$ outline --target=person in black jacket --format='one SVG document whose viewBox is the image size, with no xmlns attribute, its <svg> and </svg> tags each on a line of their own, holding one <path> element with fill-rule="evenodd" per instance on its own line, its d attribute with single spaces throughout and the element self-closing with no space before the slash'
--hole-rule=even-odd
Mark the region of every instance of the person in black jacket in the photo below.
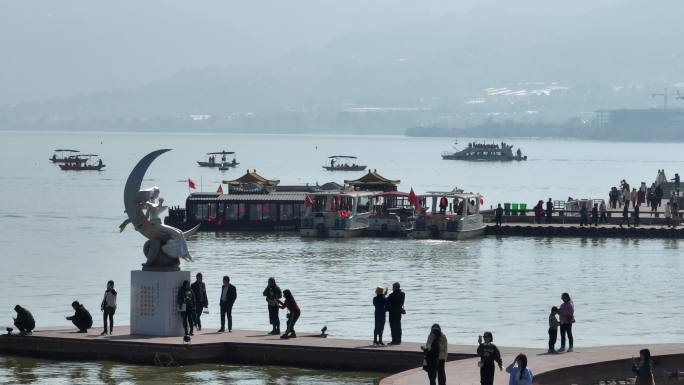
<svg viewBox="0 0 684 385">
<path fill-rule="evenodd" d="M 236 289 L 234 285 L 230 284 L 230 280 L 229 276 L 224 276 L 220 299 L 221 328 L 217 332 L 225 332 L 225 321 L 227 317 L 228 323 L 228 332 L 232 332 L 232 309 L 237 297 Z"/>
<path fill-rule="evenodd" d="M 72 307 L 75 312 L 73 316 L 66 317 L 67 320 L 71 320 L 73 324 L 77 327 L 80 333 L 87 333 L 87 329 L 91 328 L 93 323 L 92 317 L 88 310 L 81 304 L 77 301 L 72 302 Z"/>
<path fill-rule="evenodd" d="M 19 305 L 15 305 L 14 309 L 18 316 L 14 320 L 14 325 L 19 331 L 21 335 L 30 335 L 35 327 L 35 321 L 32 315 L 28 310 L 24 308 Z"/>
<path fill-rule="evenodd" d="M 397 345 L 401 344 L 401 338 L 402 334 L 401 323 L 402 314 L 405 314 L 404 306 L 405 298 L 405 293 L 400 288 L 400 283 L 396 281 L 393 285 L 393 291 L 387 298 L 387 309 L 389 313 L 389 323 L 391 331 L 392 340 L 390 344 L 393 345 Z"/>
<path fill-rule="evenodd" d="M 196 273 L 196 280 L 191 286 L 191 288 L 194 293 L 196 301 L 194 323 L 198 331 L 201 331 L 202 326 L 201 323 L 201 316 L 204 309 L 208 307 L 208 300 L 206 292 L 206 288 L 205 284 L 202 279 L 203 278 L 202 273 Z"/>
<path fill-rule="evenodd" d="M 477 355 L 481 358 L 478 364 L 480 367 L 481 385 L 493 385 L 495 369 L 495 363 L 498 363 L 499 371 L 503 370 L 501 354 L 498 348 L 493 343 L 493 337 L 492 333 L 487 331 L 483 335 L 478 337 L 478 342 Z"/>
</svg>

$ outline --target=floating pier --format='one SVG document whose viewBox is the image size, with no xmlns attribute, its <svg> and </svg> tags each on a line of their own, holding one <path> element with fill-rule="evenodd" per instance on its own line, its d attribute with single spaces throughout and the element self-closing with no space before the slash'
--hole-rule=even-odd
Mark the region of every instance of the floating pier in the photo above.
<svg viewBox="0 0 684 385">
<path fill-rule="evenodd" d="M 130 336 L 128 326 L 115 327 L 113 335 L 99 336 L 100 328 L 93 329 L 88 333 L 78 333 L 74 330 L 35 331 L 32 336 L 0 335 L 0 352 L 5 354 L 66 360 L 106 360 L 137 364 L 167 366 L 206 363 L 240 364 L 247 365 L 274 365 L 320 369 L 366 371 L 393 373 L 420 366 L 423 359 L 423 354 L 418 343 L 403 343 L 397 346 L 375 347 L 368 341 L 325 338 L 312 334 L 300 334 L 294 339 L 280 339 L 278 335 L 269 335 L 261 331 L 235 330 L 231 333 L 196 332 L 189 343 L 183 342 L 183 337 Z M 475 357 L 473 346 L 450 346 L 449 360 Z"/>
<path fill-rule="evenodd" d="M 684 229 L 666 227 L 654 225 L 645 225 L 637 227 L 620 227 L 616 225 L 582 226 L 578 224 L 518 224 L 508 223 L 501 226 L 491 225 L 486 226 L 485 234 L 499 236 L 552 237 L 577 237 L 647 239 L 651 238 L 656 239 L 677 239 L 684 238 Z"/>
</svg>

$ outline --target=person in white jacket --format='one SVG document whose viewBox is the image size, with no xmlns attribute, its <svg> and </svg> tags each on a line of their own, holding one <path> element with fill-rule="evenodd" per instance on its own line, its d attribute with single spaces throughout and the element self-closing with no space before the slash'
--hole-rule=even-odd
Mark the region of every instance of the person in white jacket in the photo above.
<svg viewBox="0 0 684 385">
<path fill-rule="evenodd" d="M 525 354 L 519 354 L 515 359 L 506 369 L 510 376 L 509 381 L 509 385 L 532 385 L 533 375 L 531 371 L 527 366 L 527 358 Z"/>
</svg>

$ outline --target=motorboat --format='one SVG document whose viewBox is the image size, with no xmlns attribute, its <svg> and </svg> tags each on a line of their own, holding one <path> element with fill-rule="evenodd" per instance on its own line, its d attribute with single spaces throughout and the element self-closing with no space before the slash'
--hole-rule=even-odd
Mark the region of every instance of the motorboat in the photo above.
<svg viewBox="0 0 684 385">
<path fill-rule="evenodd" d="M 227 151 L 223 150 L 218 152 L 211 152 L 206 154 L 207 158 L 206 161 L 197 161 L 198 165 L 201 167 L 219 168 L 221 170 L 225 170 L 236 167 L 239 164 L 234 156 L 231 162 L 227 160 L 227 155 L 235 154 L 235 152 Z M 216 156 L 221 154 L 220 161 L 217 161 Z"/>
<path fill-rule="evenodd" d="M 60 169 L 70 171 L 99 171 L 103 169 L 106 165 L 102 161 L 99 157 L 95 163 L 94 159 L 100 156 L 96 154 L 80 154 L 78 155 L 73 155 L 68 157 L 64 164 L 59 164 Z"/>
<path fill-rule="evenodd" d="M 485 227 L 483 216 L 480 212 L 480 206 L 482 202 L 481 194 L 471 193 L 466 193 L 462 190 L 455 189 L 447 192 L 429 192 L 419 197 L 420 212 L 416 218 L 414 228 L 410 234 L 411 238 L 428 239 L 445 239 L 458 240 L 477 237 L 484 235 Z"/>
<path fill-rule="evenodd" d="M 305 199 L 306 210 L 301 222 L 300 233 L 302 237 L 337 238 L 344 238 L 360 236 L 368 232 L 370 213 L 374 193 L 368 191 L 334 190 L 310 193 Z"/>
<path fill-rule="evenodd" d="M 325 170 L 330 171 L 362 171 L 366 169 L 367 165 L 359 165 L 357 162 L 357 157 L 348 155 L 335 155 L 328 157 L 329 165 L 322 166 Z"/>
<path fill-rule="evenodd" d="M 409 201 L 409 194 L 404 192 L 391 191 L 377 193 L 373 199 L 373 208 L 370 217 L 368 232 L 369 234 L 379 236 L 402 236 L 407 234 L 413 230 L 415 216 L 413 207 Z"/>
</svg>

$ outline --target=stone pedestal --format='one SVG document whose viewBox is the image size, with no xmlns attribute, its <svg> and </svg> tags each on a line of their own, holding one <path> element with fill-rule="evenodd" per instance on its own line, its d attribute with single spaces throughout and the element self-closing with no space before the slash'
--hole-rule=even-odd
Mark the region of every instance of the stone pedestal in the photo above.
<svg viewBox="0 0 684 385">
<path fill-rule="evenodd" d="M 177 304 L 177 293 L 184 280 L 190 281 L 192 274 L 188 271 L 146 271 L 138 270 L 131 272 L 130 326 L 131 334 L 136 335 L 169 336 L 183 336 L 184 332 L 180 313 Z"/>
</svg>

